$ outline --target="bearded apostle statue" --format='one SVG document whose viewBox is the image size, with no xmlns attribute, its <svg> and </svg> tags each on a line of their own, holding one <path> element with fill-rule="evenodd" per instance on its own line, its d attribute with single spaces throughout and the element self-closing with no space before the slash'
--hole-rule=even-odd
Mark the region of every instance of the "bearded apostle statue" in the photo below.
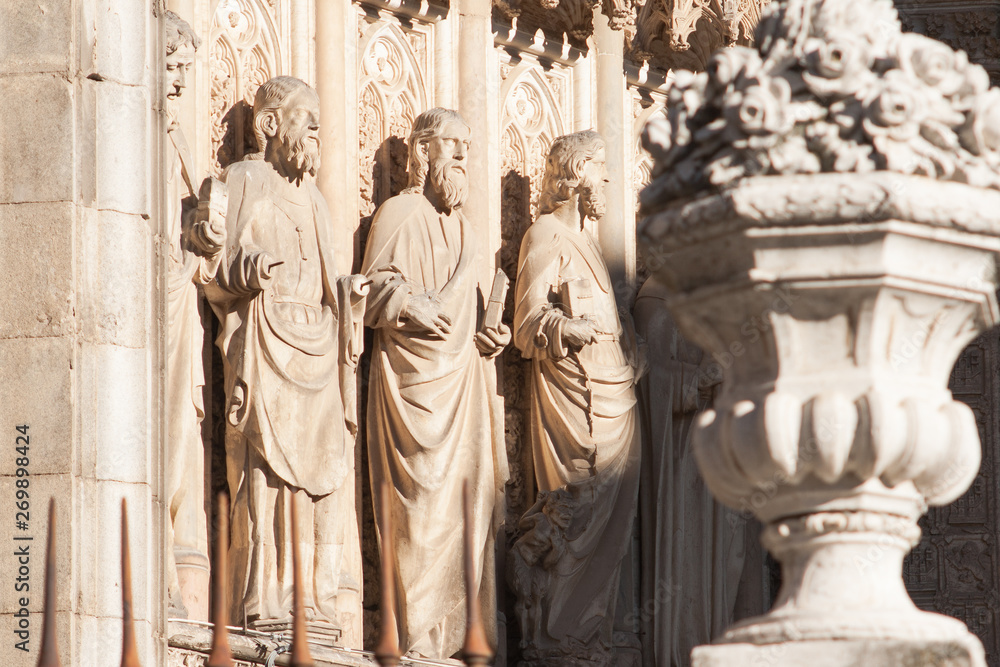
<svg viewBox="0 0 1000 667">
<path fill-rule="evenodd" d="M 229 192 L 227 250 L 210 300 L 222 324 L 218 342 L 224 360 L 227 473 L 231 502 L 231 558 L 232 619 L 264 632 L 289 628 L 292 613 L 291 498 L 297 496 L 304 602 L 310 633 L 333 639 L 339 637 L 338 596 L 345 551 L 359 549 L 353 487 L 344 481 L 354 476 L 354 435 L 356 431 L 356 368 L 361 347 L 364 277 L 340 275 L 334 261 L 333 224 L 326 202 L 311 179 L 319 167 L 319 99 L 312 87 L 293 77 L 276 77 L 264 83 L 255 94 L 252 125 L 261 151 L 229 167 L 224 176 Z"/>
<path fill-rule="evenodd" d="M 409 140 L 409 188 L 383 203 L 374 216 L 362 270 L 373 281 L 364 322 L 374 329 L 367 422 L 372 489 L 389 484 L 389 508 L 380 507 L 379 493 L 374 493 L 376 515 L 391 513 L 394 536 L 400 644 L 407 653 L 430 658 L 449 658 L 460 649 L 464 637 L 466 612 L 461 515 L 463 481 L 468 480 L 473 512 L 474 566 L 489 629 L 495 616 L 492 515 L 498 490 L 503 488 L 504 452 L 494 452 L 490 395 L 485 367 L 511 340 L 505 325 L 482 326 L 477 273 L 489 257 L 477 231 L 461 211 L 467 195 L 466 157 L 471 143 L 469 127 L 456 111 L 436 107 L 417 116 Z"/>
<path fill-rule="evenodd" d="M 605 143 L 597 132 L 585 131 L 557 138 L 550 149 L 541 188 L 538 217 L 523 237 L 519 255 L 514 318 L 514 344 L 531 363 L 530 413 L 530 442 L 539 497 L 520 522 L 508 574 L 517 598 L 516 609 L 521 627 L 523 664 L 532 666 L 578 664 L 613 665 L 613 625 L 622 562 L 629 545 L 637 501 L 640 447 L 634 387 L 638 366 L 635 347 L 620 320 L 612 284 L 598 241 L 585 227 L 586 219 L 599 220 L 604 213 Z"/>
<path fill-rule="evenodd" d="M 204 413 L 203 389 L 205 381 L 202 359 L 204 339 L 199 288 L 215 278 L 225 240 L 224 189 L 210 179 L 205 187 L 206 195 L 199 206 L 198 173 L 177 118 L 177 107 L 200 41 L 187 22 L 169 10 L 165 13 L 166 35 L 166 108 L 169 116 L 166 178 L 167 232 L 169 243 L 167 279 L 166 418 L 167 422 L 166 493 L 170 521 L 168 525 L 170 549 L 167 555 L 168 597 L 171 615 L 207 621 L 209 572 L 207 520 L 205 506 L 205 453 L 201 430 Z"/>
</svg>

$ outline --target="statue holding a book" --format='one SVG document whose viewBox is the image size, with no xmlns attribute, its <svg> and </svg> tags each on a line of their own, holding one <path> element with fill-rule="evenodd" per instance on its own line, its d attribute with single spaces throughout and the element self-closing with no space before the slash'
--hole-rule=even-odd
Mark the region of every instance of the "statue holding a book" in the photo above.
<svg viewBox="0 0 1000 667">
<path fill-rule="evenodd" d="M 612 626 L 621 565 L 630 540 L 638 487 L 639 437 L 634 386 L 639 364 L 631 328 L 622 326 L 609 273 L 595 237 L 583 227 L 587 217 L 598 221 L 604 213 L 605 151 L 603 139 L 594 131 L 583 131 L 555 139 L 549 154 L 539 202 L 539 216 L 526 233 L 521 245 L 516 284 L 514 342 L 525 358 L 531 360 L 531 406 L 530 439 L 539 498 L 520 523 L 509 575 L 518 597 L 517 610 L 522 630 L 522 652 L 527 665 L 557 665 L 578 660 L 599 664 L 612 663 Z"/>
<path fill-rule="evenodd" d="M 487 364 L 504 350 L 511 333 L 500 321 L 504 279 L 501 273 L 482 314 L 478 306 L 488 301 L 477 277 L 489 251 L 462 210 L 468 192 L 467 157 L 471 142 L 470 128 L 456 111 L 436 107 L 417 116 L 409 140 L 409 187 L 380 206 L 373 219 L 362 270 L 373 282 L 364 322 L 374 330 L 367 419 L 368 444 L 372 489 L 389 484 L 388 508 L 382 508 L 379 493 L 374 494 L 377 516 L 388 510 L 394 527 L 399 639 L 405 653 L 428 658 L 450 658 L 462 647 L 466 610 L 461 514 L 463 481 L 468 481 L 473 513 L 474 560 L 487 628 L 494 627 L 493 535 L 495 502 L 505 483 L 505 451 L 495 451 Z"/>
</svg>

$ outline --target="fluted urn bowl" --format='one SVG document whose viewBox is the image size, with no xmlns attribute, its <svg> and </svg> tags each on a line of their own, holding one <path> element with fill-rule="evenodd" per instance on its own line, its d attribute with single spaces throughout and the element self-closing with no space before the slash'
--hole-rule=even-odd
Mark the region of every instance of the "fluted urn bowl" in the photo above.
<svg viewBox="0 0 1000 667">
<path fill-rule="evenodd" d="M 674 293 L 668 304 L 684 335 L 703 346 L 723 371 L 723 383 L 712 408 L 699 416 L 694 437 L 697 462 L 710 490 L 724 505 L 756 515 L 765 525 L 763 542 L 783 566 L 783 585 L 774 610 L 731 628 L 721 641 L 761 643 L 810 639 L 967 639 L 967 627 L 955 619 L 918 610 L 907 595 L 901 577 L 902 559 L 920 537 L 917 521 L 930 505 L 948 504 L 966 491 L 977 473 L 982 451 L 972 410 L 952 397 L 947 385 L 950 372 L 963 347 L 998 320 L 996 268 L 1000 244 L 1000 192 L 922 177 L 877 172 L 755 177 L 741 181 L 719 193 L 676 203 L 644 220 L 639 231 L 650 268 Z"/>
</svg>

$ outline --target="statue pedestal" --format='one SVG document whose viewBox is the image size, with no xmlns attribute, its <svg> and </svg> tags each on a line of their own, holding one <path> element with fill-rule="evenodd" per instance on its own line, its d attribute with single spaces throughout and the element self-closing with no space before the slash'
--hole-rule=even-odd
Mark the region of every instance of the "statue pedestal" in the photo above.
<svg viewBox="0 0 1000 667">
<path fill-rule="evenodd" d="M 752 667 L 765 665 L 769 667 L 855 667 L 859 665 L 870 667 L 986 667 L 983 648 L 979 640 L 971 636 L 967 640 L 939 641 L 799 641 L 767 645 L 741 644 L 723 644 L 697 647 L 692 652 L 692 667 Z"/>
</svg>

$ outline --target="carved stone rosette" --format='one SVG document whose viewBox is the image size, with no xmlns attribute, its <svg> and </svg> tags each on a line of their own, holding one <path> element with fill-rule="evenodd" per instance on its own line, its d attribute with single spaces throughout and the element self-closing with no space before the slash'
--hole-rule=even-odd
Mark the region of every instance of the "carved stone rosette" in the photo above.
<svg viewBox="0 0 1000 667">
<path fill-rule="evenodd" d="M 951 503 L 969 487 L 980 465 L 980 439 L 973 413 L 947 390 L 950 370 L 963 347 L 998 320 L 996 263 L 1000 257 L 1000 193 L 992 150 L 978 139 L 1000 137 L 1000 125 L 980 106 L 998 92 L 983 85 L 984 73 L 942 44 L 901 34 L 894 12 L 884 0 L 787 0 L 773 6 L 757 35 L 759 51 L 737 50 L 721 55 L 698 82 L 682 77 L 674 84 L 667 119 L 646 129 L 645 144 L 655 158 L 654 181 L 641 195 L 648 215 L 639 228 L 649 266 L 673 290 L 670 307 L 682 332 L 712 355 L 725 376 L 714 406 L 699 417 L 694 436 L 696 458 L 708 487 L 722 503 L 757 516 L 765 525 L 764 544 L 783 565 L 783 588 L 771 613 L 736 624 L 718 641 L 756 645 L 815 640 L 946 641 L 981 648 L 962 622 L 915 608 L 900 577 L 903 558 L 921 536 L 916 522 L 929 506 Z M 933 59 L 933 69 L 910 67 Z"/>
</svg>

